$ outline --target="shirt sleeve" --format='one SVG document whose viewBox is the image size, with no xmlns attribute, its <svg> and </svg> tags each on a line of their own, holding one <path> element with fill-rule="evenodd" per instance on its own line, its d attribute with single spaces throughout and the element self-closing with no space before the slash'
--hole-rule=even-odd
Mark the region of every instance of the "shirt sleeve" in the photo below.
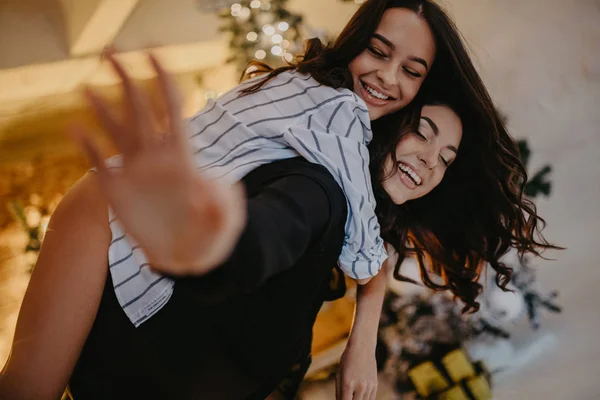
<svg viewBox="0 0 600 400">
<path fill-rule="evenodd" d="M 215 303 L 237 294 L 247 293 L 258 287 L 269 278 L 290 268 L 308 251 L 317 246 L 326 230 L 337 221 L 341 228 L 346 216 L 344 195 L 336 183 L 324 169 L 317 172 L 295 171 L 273 180 L 261 188 L 257 194 L 248 199 L 247 205 L 248 209 L 247 225 L 232 255 L 222 266 L 203 277 L 187 277 L 177 280 L 176 287 L 180 285 L 193 286 L 194 298 L 202 303 Z"/>
<path fill-rule="evenodd" d="M 300 123 L 289 128 L 284 136 L 284 141 L 309 161 L 326 167 L 345 193 L 348 211 L 345 229 L 345 240 L 339 260 L 339 265 L 343 272 L 354 279 L 364 279 L 376 276 L 387 256 L 383 241 L 380 236 L 380 227 L 375 214 L 375 203 L 369 169 L 369 154 L 367 146 L 372 137 L 368 112 L 364 103 L 358 100 L 354 94 L 349 94 L 345 100 L 319 109 Z"/>
</svg>

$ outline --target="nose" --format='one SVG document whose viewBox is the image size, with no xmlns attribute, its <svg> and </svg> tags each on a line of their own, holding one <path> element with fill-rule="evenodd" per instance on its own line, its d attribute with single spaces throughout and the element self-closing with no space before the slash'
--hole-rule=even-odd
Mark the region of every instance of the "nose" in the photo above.
<svg viewBox="0 0 600 400">
<path fill-rule="evenodd" d="M 439 162 L 439 158 L 437 149 L 431 144 L 427 144 L 423 150 L 418 154 L 418 158 L 421 163 L 427 168 L 431 170 L 435 168 Z"/>
<path fill-rule="evenodd" d="M 394 86 L 398 86 L 398 74 L 397 71 L 399 70 L 390 63 L 384 67 L 377 70 L 377 76 L 382 86 L 386 89 L 388 89 Z"/>
</svg>

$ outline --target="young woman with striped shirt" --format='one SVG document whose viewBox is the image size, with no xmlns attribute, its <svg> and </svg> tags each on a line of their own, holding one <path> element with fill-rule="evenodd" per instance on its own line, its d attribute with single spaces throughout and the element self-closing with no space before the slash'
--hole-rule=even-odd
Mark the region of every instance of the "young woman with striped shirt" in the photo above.
<svg viewBox="0 0 600 400">
<path fill-rule="evenodd" d="M 510 179 L 525 175 L 512 144 L 451 22 L 435 4 L 426 0 L 366 2 L 331 49 L 312 40 L 303 59 L 296 65 L 253 79 L 212 103 L 188 123 L 189 140 L 185 140 L 172 85 L 154 60 L 170 117 L 170 134 L 158 145 L 144 99 L 113 58 L 113 64 L 122 77 L 131 115 L 125 126 L 117 124 L 102 101 L 89 91 L 87 96 L 124 157 L 104 164 L 94 145 L 84 137 L 80 138 L 98 169 L 97 176 L 111 207 L 109 226 L 97 220 L 107 206 L 98 200 L 93 178 L 86 178 L 62 201 L 48 235 L 25 300 L 13 348 L 0 388 L 38 394 L 37 398 L 51 398 L 66 379 L 92 325 L 73 383 L 82 398 L 139 394 L 180 398 L 240 398 L 268 393 L 310 345 L 310 329 L 319 306 L 328 296 L 322 285 L 331 277 L 327 269 L 309 272 L 306 257 L 321 266 L 339 255 L 339 268 L 363 284 L 376 274 L 386 256 L 381 236 L 402 255 L 395 260 L 396 276 L 408 239 L 433 257 L 432 272 L 444 276 L 448 287 L 470 307 L 476 307 L 477 277 L 484 259 L 506 277 L 510 272 L 497 261 L 502 252 L 515 243 L 522 250 L 535 251 L 534 234 L 538 217 Z M 405 215 L 405 209 L 392 206 L 422 197 L 436 187 L 457 155 L 459 146 L 467 148 L 461 173 L 474 176 L 470 168 L 484 169 L 477 182 L 490 188 L 486 211 L 495 217 L 465 232 L 480 237 L 473 243 L 471 235 L 458 242 L 424 215 L 421 220 Z M 359 288 L 356 322 L 343 365 L 338 394 L 343 398 L 375 398 L 374 335 L 384 288 L 384 273 Z M 452 107 L 435 109 L 456 135 L 443 134 L 418 100 L 413 108 L 408 106 L 424 83 L 421 93 L 444 101 Z M 371 184 L 367 146 L 372 137 L 369 120 L 377 120 L 373 126 L 377 180 Z M 244 303 L 253 317 L 242 328 L 223 319 L 235 316 Z M 59 281 L 81 284 L 49 299 L 40 300 Z M 403 155 L 411 142 L 403 128 L 420 136 L 426 148 Z M 14 387 L 28 381 L 28 376 L 45 376 L 39 386 Z M 106 278 L 104 257 L 107 252 L 110 274 L 103 296 L 99 297 Z M 236 350 L 235 357 L 215 342 L 223 339 Z M 81 301 L 65 321 L 64 309 L 77 299 Z M 247 200 L 235 183 L 243 178 L 249 191 Z M 282 304 L 301 323 L 282 317 Z M 315 169 L 297 160 L 298 156 L 324 167 Z M 156 377 L 140 387 L 131 379 Z M 48 370 L 48 361 L 69 359 Z M 79 251 L 64 251 L 65 239 Z M 367 369 L 357 368 L 366 359 L 372 361 Z M 433 285 L 424 266 L 424 283 Z M 94 323 L 93 313 L 100 301 L 100 310 Z M 195 156 L 186 156 L 190 143 Z M 94 343 L 100 345 L 100 353 L 92 351 Z M 226 377 L 237 382 L 227 387 Z M 112 174 L 106 166 L 120 168 Z"/>
</svg>

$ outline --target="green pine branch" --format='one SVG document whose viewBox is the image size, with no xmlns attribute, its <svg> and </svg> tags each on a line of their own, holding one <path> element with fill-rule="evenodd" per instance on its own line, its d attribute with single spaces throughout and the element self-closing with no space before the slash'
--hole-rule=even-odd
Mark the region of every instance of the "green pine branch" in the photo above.
<svg viewBox="0 0 600 400">
<path fill-rule="evenodd" d="M 545 165 L 533 174 L 528 173 L 529 177 L 524 190 L 525 195 L 531 198 L 534 198 L 540 195 L 549 196 L 551 192 L 552 185 L 549 179 L 549 175 L 552 170 L 551 165 Z M 526 169 L 528 169 L 531 153 L 528 143 L 526 139 L 521 139 L 517 141 L 521 161 Z"/>
</svg>

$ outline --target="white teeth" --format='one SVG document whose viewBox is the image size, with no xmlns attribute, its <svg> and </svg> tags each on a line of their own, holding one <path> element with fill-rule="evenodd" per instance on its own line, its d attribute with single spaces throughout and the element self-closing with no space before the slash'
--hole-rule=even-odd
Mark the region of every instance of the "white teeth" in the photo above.
<svg viewBox="0 0 600 400">
<path fill-rule="evenodd" d="M 422 183 L 422 179 L 420 177 L 414 170 L 407 165 L 402 163 L 398 163 L 398 168 L 409 176 L 415 183 L 415 184 L 419 185 Z"/>
<path fill-rule="evenodd" d="M 363 83 L 363 86 L 367 92 L 373 96 L 380 99 L 384 100 L 388 100 L 390 97 L 381 93 L 377 91 L 371 87 Z"/>
</svg>

